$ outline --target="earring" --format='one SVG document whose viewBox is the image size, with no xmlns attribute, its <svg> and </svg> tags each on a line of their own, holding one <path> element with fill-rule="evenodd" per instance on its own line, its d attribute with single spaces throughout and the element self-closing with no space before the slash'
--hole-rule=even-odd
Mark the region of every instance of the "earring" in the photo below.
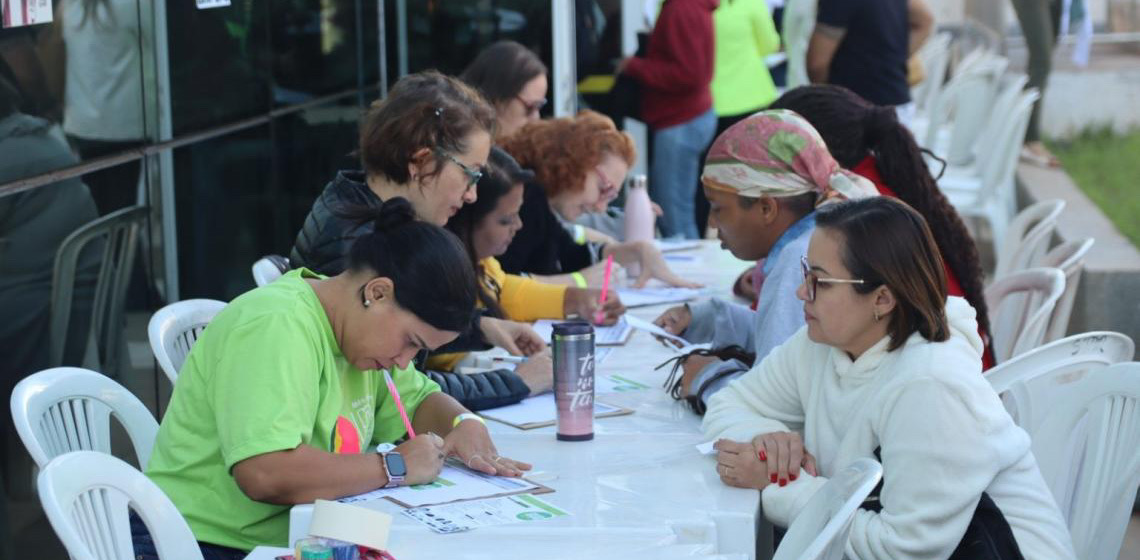
<svg viewBox="0 0 1140 560">
<path fill-rule="evenodd" d="M 367 299 L 364 299 L 363 302 L 364 307 L 368 308 L 371 304 L 371 301 Z"/>
<path fill-rule="evenodd" d="M 881 318 L 877 310 L 876 310 L 874 311 L 873 312 L 874 319 L 876 322 L 880 321 Z"/>
</svg>

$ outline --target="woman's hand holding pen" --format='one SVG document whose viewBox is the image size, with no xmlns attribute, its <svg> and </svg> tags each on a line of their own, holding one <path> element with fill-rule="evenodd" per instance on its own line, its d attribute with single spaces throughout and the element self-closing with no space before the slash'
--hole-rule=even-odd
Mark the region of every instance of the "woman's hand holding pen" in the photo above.
<svg viewBox="0 0 1140 560">
<path fill-rule="evenodd" d="M 566 290 L 564 302 L 564 312 L 567 317 L 574 315 L 592 322 L 598 309 L 598 302 L 600 298 L 601 289 L 587 289 L 571 287 Z M 616 323 L 626 310 L 615 290 L 611 289 L 607 295 L 607 299 L 601 307 L 603 318 L 601 325 L 612 325 Z"/>
<path fill-rule="evenodd" d="M 441 471 L 445 457 L 444 446 L 444 440 L 433 433 L 427 432 L 418 435 L 396 447 L 394 451 L 399 452 L 403 457 L 407 470 L 407 474 L 404 481 L 404 485 L 426 484 L 435 480 Z"/>
<path fill-rule="evenodd" d="M 444 440 L 443 454 L 457 457 L 469 468 L 493 475 L 517 477 L 533 467 L 530 464 L 499 456 L 485 425 L 476 419 L 466 419 L 454 427 Z"/>
</svg>

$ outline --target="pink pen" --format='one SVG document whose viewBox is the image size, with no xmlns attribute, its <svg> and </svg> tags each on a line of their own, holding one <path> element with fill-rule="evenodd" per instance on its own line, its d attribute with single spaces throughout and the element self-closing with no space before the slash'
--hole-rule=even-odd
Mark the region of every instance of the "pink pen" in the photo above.
<svg viewBox="0 0 1140 560">
<path fill-rule="evenodd" d="M 613 261 L 613 254 L 607 257 L 604 279 L 602 290 L 599 299 L 598 308 L 595 313 L 594 322 L 596 324 L 600 324 L 604 321 L 605 317 L 603 309 L 607 296 L 608 288 L 611 280 Z"/>
<path fill-rule="evenodd" d="M 387 369 L 382 370 L 387 386 L 405 425 L 409 439 L 417 437 L 415 433 L 399 394 L 395 386 L 394 382 Z"/>
</svg>

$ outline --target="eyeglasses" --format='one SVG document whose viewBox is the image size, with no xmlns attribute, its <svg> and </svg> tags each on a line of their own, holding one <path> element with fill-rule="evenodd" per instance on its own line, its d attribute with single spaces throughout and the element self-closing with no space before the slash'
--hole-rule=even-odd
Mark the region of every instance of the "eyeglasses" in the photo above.
<svg viewBox="0 0 1140 560">
<path fill-rule="evenodd" d="M 537 115 L 547 103 L 547 99 L 543 98 L 533 102 L 528 102 L 519 95 L 516 95 L 516 99 L 523 105 L 527 115 L 533 114 Z"/>
<path fill-rule="evenodd" d="M 483 175 L 483 171 L 477 168 L 474 169 L 465 164 L 450 154 L 442 150 L 436 150 L 437 154 L 447 159 L 458 166 L 468 178 L 467 188 L 469 189 L 475 186 L 482 177 Z"/>
<path fill-rule="evenodd" d="M 801 257 L 801 265 L 804 278 L 804 283 L 807 289 L 807 301 L 811 302 L 815 301 L 816 291 L 819 283 L 863 284 L 865 280 L 859 279 L 845 279 L 827 278 L 819 277 L 816 273 L 812 271 L 806 256 Z"/>
</svg>

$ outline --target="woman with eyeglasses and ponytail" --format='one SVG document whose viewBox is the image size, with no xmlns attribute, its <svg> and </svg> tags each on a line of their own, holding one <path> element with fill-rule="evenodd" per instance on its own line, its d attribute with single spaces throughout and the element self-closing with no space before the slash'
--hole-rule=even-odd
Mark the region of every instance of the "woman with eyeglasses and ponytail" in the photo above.
<svg viewBox="0 0 1140 560">
<path fill-rule="evenodd" d="M 441 227 L 465 205 L 477 200 L 476 186 L 486 165 L 496 125 L 496 114 L 478 92 L 456 79 L 431 70 L 402 77 L 382 100 L 375 102 L 361 121 L 359 152 L 363 170 L 340 170 L 315 202 L 297 237 L 290 258 L 292 267 L 303 267 L 328 276 L 345 271 L 349 249 L 356 238 L 371 231 L 371 224 L 361 224 L 342 214 L 342 209 L 354 207 L 378 208 L 393 197 L 406 198 L 418 219 Z M 545 349 L 545 342 L 529 325 L 475 313 L 471 324 L 443 351 L 477 351 L 499 346 L 516 355 L 533 355 Z M 455 398 L 472 409 L 509 404 L 522 398 L 508 388 L 526 389 L 520 377 L 506 369 L 477 374 L 461 383 L 443 383 Z M 438 373 L 443 377 L 457 374 Z"/>
<path fill-rule="evenodd" d="M 849 558 L 975 559 L 1076 558 L 1069 532 L 1031 451 L 1029 436 L 1010 417 L 997 394 L 981 374 L 983 347 L 972 307 L 960 297 L 947 297 L 943 261 L 930 229 L 920 214 L 895 198 L 880 196 L 831 204 L 818 210 L 803 267 L 803 281 L 797 293 L 807 324 L 746 373 L 710 398 L 702 427 L 717 451 L 716 472 L 727 485 L 761 490 L 763 515 L 780 527 L 789 527 L 831 475 L 858 459 L 874 457 L 882 464 L 882 484 L 854 515 L 845 556 Z"/>
</svg>

